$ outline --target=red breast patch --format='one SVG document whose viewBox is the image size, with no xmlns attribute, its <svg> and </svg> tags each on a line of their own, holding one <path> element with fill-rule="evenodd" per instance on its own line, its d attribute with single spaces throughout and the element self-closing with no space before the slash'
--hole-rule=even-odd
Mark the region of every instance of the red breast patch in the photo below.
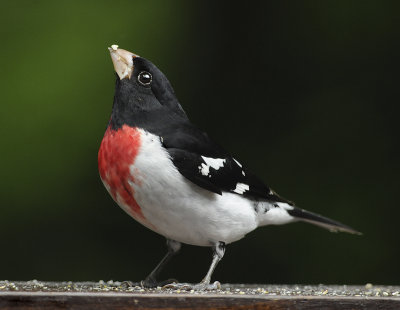
<svg viewBox="0 0 400 310">
<path fill-rule="evenodd" d="M 138 220 L 145 220 L 141 210 L 134 198 L 134 190 L 130 184 L 134 182 L 134 177 L 130 171 L 130 166 L 134 163 L 141 144 L 140 132 L 135 128 L 125 125 L 116 131 L 108 127 L 102 140 L 98 155 L 98 167 L 102 181 L 107 185 L 111 195 L 116 202 L 122 202 L 130 207 L 129 214 Z"/>
</svg>

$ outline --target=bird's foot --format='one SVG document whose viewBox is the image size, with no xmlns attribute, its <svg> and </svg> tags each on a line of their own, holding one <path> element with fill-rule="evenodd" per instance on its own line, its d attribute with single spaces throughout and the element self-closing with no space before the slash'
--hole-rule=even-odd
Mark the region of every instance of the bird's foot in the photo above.
<svg viewBox="0 0 400 310">
<path fill-rule="evenodd" d="M 146 279 L 141 281 L 140 284 L 143 288 L 150 288 L 163 287 L 167 285 L 169 285 L 173 283 L 175 283 L 178 281 L 175 279 L 170 279 L 162 281 L 157 281 L 156 279 L 152 278 L 146 278 Z"/>
<path fill-rule="evenodd" d="M 122 283 L 121 281 L 121 286 L 125 288 L 128 288 L 138 286 L 141 284 L 137 282 L 127 281 L 123 281 Z"/>
<path fill-rule="evenodd" d="M 191 291 L 189 290 L 202 291 L 206 291 L 217 290 L 221 289 L 221 285 L 220 282 L 216 281 L 213 283 L 201 282 L 196 284 L 186 283 L 176 283 L 176 282 L 168 284 L 163 286 L 164 289 L 173 289 L 178 290 L 178 289 L 182 290 Z"/>
</svg>

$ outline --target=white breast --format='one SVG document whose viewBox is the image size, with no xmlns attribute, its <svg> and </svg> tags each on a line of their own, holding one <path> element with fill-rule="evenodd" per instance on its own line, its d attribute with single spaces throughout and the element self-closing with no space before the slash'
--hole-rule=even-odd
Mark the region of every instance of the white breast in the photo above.
<svg viewBox="0 0 400 310">
<path fill-rule="evenodd" d="M 167 151 L 162 147 L 160 138 L 141 129 L 141 147 L 133 165 L 129 168 L 134 177 L 134 182 L 130 184 L 134 190 L 135 199 L 139 205 L 147 221 L 151 224 L 149 228 L 166 237 L 184 243 L 201 246 L 209 246 L 219 241 L 229 243 L 243 238 L 245 234 L 255 229 L 259 225 L 253 202 L 239 195 L 231 193 L 225 193 L 219 195 L 203 189 L 191 182 L 181 175 L 173 164 Z"/>
</svg>

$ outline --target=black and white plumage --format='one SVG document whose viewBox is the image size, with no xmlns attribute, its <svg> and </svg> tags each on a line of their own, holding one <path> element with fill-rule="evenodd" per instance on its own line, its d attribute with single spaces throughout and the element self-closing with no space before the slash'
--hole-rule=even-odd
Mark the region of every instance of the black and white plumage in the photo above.
<svg viewBox="0 0 400 310">
<path fill-rule="evenodd" d="M 215 266 L 223 256 L 225 245 L 243 238 L 247 233 L 260 226 L 271 224 L 283 224 L 300 220 L 308 222 L 336 231 L 357 232 L 348 226 L 295 207 L 293 203 L 282 198 L 268 187 L 262 181 L 219 145 L 210 139 L 207 134 L 192 124 L 179 103 L 169 82 L 163 73 L 150 61 L 112 45 L 110 51 L 117 75 L 113 108 L 111 118 L 99 152 L 99 168 L 102 181 L 116 202 L 130 215 L 144 225 L 167 238 L 169 251 L 167 255 L 143 283 L 146 287 L 157 284 L 155 278 L 161 268 L 179 248 L 181 243 L 203 246 L 210 246 L 214 248 L 213 262 L 207 275 L 197 288 L 210 288 L 210 279 Z"/>
</svg>

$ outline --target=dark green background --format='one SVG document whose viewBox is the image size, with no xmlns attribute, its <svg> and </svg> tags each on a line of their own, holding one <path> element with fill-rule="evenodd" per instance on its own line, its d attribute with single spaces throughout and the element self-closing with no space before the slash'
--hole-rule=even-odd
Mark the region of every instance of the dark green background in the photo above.
<svg viewBox="0 0 400 310">
<path fill-rule="evenodd" d="M 132 220 L 110 198 L 99 179 L 97 169 L 97 153 L 111 110 L 115 78 L 107 46 L 117 44 L 151 60 L 169 77 L 183 106 L 192 120 L 244 162 L 275 190 L 304 208 L 337 219 L 363 232 L 363 236 L 336 234 L 302 223 L 284 226 L 260 228 L 242 240 L 227 247 L 226 255 L 213 277 L 223 282 L 291 283 L 366 283 L 399 284 L 399 162 L 399 44 L 400 34 L 398 1 L 244 1 L 236 5 L 229 1 L 0 1 L 1 176 L 0 181 L 0 279 L 21 280 L 36 278 L 42 280 L 139 280 L 144 278 L 165 252 L 164 239 Z M 186 246 L 162 275 L 193 282 L 202 279 L 211 260 L 209 248 Z"/>
</svg>

